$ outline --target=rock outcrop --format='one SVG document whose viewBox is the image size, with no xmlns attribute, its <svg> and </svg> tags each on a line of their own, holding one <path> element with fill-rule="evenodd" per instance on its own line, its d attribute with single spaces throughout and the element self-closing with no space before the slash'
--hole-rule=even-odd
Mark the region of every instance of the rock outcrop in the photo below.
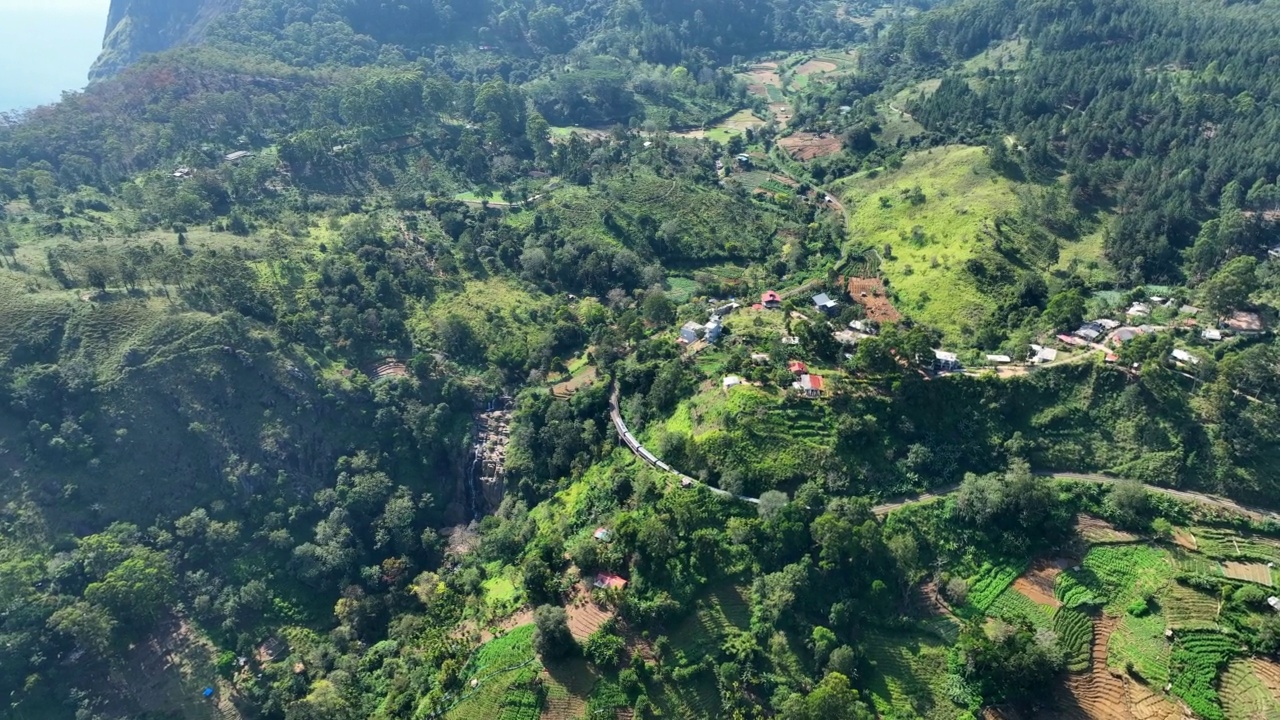
<svg viewBox="0 0 1280 720">
<path fill-rule="evenodd" d="M 212 22 L 222 15 L 235 9 L 241 0 L 112 0 L 107 25 L 102 52 L 90 71 L 90 80 L 99 80 L 116 74 L 145 54 L 163 51 L 176 46 L 197 42 L 202 38 Z"/>
</svg>

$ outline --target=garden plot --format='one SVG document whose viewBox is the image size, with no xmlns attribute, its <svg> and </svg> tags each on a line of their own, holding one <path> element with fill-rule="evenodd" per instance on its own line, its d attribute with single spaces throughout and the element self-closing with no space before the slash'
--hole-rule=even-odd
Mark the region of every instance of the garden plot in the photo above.
<svg viewBox="0 0 1280 720">
<path fill-rule="evenodd" d="M 1220 604 L 1218 598 L 1211 594 L 1178 584 L 1173 584 L 1160 596 L 1160 603 L 1168 626 L 1177 629 L 1217 629 Z"/>
<path fill-rule="evenodd" d="M 748 92 L 752 94 L 767 98 L 772 98 L 768 88 L 781 88 L 782 81 L 777 71 L 778 67 L 776 62 L 767 62 L 754 65 L 742 76 L 748 84 Z"/>
<path fill-rule="evenodd" d="M 1107 649 L 1107 664 L 1116 672 L 1132 672 L 1153 686 L 1162 687 L 1169 681 L 1171 644 L 1165 636 L 1166 627 L 1164 617 L 1157 615 L 1138 617 L 1126 614 L 1118 622 Z"/>
</svg>

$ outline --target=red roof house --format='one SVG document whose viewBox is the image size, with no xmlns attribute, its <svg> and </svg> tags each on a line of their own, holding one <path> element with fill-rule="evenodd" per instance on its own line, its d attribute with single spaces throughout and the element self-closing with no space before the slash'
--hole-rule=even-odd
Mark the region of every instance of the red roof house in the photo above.
<svg viewBox="0 0 1280 720">
<path fill-rule="evenodd" d="M 794 388 L 806 397 L 811 398 L 817 398 L 821 396 L 825 385 L 824 380 L 821 376 L 805 374 L 800 377 L 799 381 L 793 384 Z"/>
<path fill-rule="evenodd" d="M 793 360 L 788 363 L 788 370 L 794 374 L 803 374 L 807 372 L 807 366 L 803 361 Z"/>
<path fill-rule="evenodd" d="M 600 573 L 596 575 L 593 585 L 597 588 L 606 589 L 623 589 L 627 584 L 627 580 L 615 574 L 609 573 Z"/>
<path fill-rule="evenodd" d="M 761 304 L 768 309 L 774 309 L 780 307 L 782 302 L 780 295 L 775 291 L 771 290 L 761 294 Z"/>
</svg>

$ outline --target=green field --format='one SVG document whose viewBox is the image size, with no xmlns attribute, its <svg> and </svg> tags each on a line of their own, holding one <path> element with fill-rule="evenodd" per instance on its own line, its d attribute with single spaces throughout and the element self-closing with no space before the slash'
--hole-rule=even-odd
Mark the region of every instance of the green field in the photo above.
<svg viewBox="0 0 1280 720">
<path fill-rule="evenodd" d="M 1068 670 L 1075 672 L 1087 670 L 1090 664 L 1093 628 L 1093 622 L 1090 617 L 1072 608 L 1062 607 L 1054 614 L 1052 628 L 1058 635 L 1060 647 L 1064 650 Z"/>
<path fill-rule="evenodd" d="M 1083 560 L 1081 572 L 1065 571 L 1059 576 L 1058 585 L 1059 597 L 1063 597 L 1063 588 L 1077 583 L 1083 586 L 1102 602 L 1107 613 L 1111 615 L 1120 615 L 1134 602 L 1153 597 L 1171 582 L 1177 568 L 1168 552 L 1154 547 L 1142 545 L 1109 545 L 1093 547 Z M 1079 604 L 1063 600 L 1066 605 Z"/>
<path fill-rule="evenodd" d="M 1039 629 L 1046 629 L 1054 626 L 1054 613 L 1053 608 L 1036 603 L 1026 596 L 1012 587 L 1008 587 L 990 604 L 986 611 L 988 615 L 1000 618 L 1012 623 L 1026 622 Z"/>
<path fill-rule="evenodd" d="M 970 579 L 967 603 L 982 612 L 987 612 L 995 604 L 997 600 L 1022 572 L 1023 568 L 1015 566 L 986 564 L 982 567 L 978 575 Z"/>
<path fill-rule="evenodd" d="M 689 665 L 700 663 L 705 657 L 717 657 L 727 637 L 734 632 L 743 633 L 749 628 L 750 612 L 744 589 L 730 585 L 723 585 L 707 592 L 695 602 L 695 611 L 683 621 L 670 638 L 680 664 Z"/>
</svg>

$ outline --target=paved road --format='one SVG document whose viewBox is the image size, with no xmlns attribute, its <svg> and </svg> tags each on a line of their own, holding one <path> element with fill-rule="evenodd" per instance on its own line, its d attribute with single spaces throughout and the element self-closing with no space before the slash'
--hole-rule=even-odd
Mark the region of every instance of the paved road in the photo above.
<svg viewBox="0 0 1280 720">
<path fill-rule="evenodd" d="M 619 407 L 619 389 L 615 383 L 610 399 L 610 413 L 612 421 L 619 436 L 633 453 L 647 464 L 676 476 L 683 482 L 703 486 L 715 494 L 759 505 L 759 498 L 735 495 L 722 489 L 710 486 L 673 469 L 642 446 L 630 432 L 622 418 Z M 1259 520 L 1280 521 L 1280 514 L 1270 509 L 1247 505 L 1223 497 L 1207 494 L 1148 485 L 1149 491 L 1187 501 L 1219 508 Z M 960 487 L 957 483 L 917 496 L 899 499 L 873 506 L 873 514 L 882 517 L 904 507 L 936 501 L 953 493 Z M 1040 476 L 1054 479 L 1105 484 L 1115 484 L 1122 479 L 1097 473 L 1053 472 L 1036 472 Z"/>
</svg>

